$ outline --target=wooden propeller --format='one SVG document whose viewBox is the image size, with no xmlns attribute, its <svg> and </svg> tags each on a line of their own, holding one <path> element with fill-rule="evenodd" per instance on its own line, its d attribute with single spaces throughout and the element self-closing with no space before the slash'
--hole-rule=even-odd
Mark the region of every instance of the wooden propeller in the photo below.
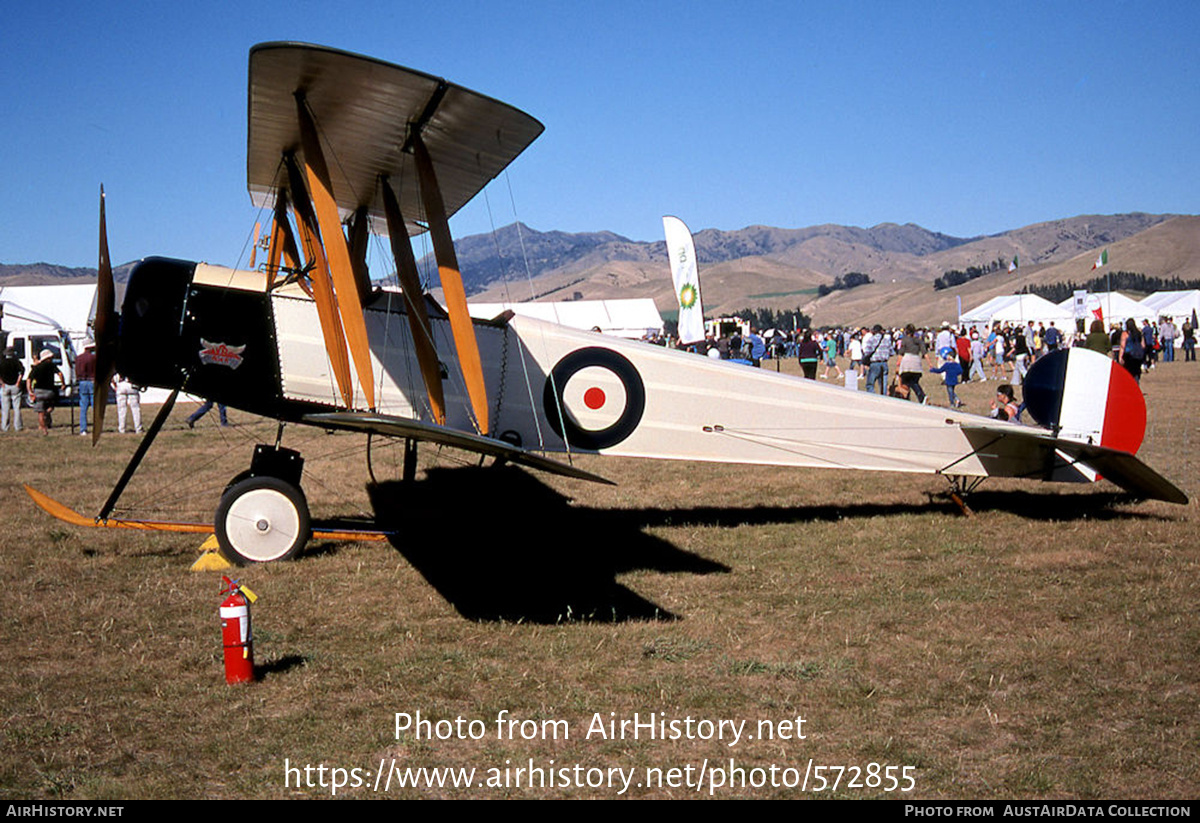
<svg viewBox="0 0 1200 823">
<path fill-rule="evenodd" d="M 109 385 L 116 367 L 118 321 L 115 309 L 115 289 L 107 239 L 104 189 L 101 185 L 100 198 L 98 281 L 97 286 L 97 307 L 93 325 L 93 335 L 96 346 L 96 372 L 94 382 L 94 406 L 92 444 L 96 445 L 102 434 L 109 393 Z"/>
</svg>

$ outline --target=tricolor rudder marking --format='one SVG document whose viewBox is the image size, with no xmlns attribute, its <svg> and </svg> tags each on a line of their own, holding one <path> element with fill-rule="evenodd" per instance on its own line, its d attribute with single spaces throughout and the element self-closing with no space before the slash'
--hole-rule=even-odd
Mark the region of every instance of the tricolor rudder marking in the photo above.
<svg viewBox="0 0 1200 823">
<path fill-rule="evenodd" d="M 1139 384 L 1122 366 L 1105 355 L 1083 348 L 1055 351 L 1040 359 L 1030 368 L 1025 380 L 1025 399 L 1029 413 L 1040 425 L 1058 429 L 1063 438 L 1096 444 L 1135 454 L 1143 441 L 1146 425 L 1146 406 Z"/>
</svg>

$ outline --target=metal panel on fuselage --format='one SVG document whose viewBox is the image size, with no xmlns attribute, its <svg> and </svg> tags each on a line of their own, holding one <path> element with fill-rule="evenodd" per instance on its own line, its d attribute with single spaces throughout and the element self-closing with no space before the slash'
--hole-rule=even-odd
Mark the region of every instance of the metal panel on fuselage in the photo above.
<svg viewBox="0 0 1200 823">
<path fill-rule="evenodd" d="M 386 292 L 364 311 L 376 385 L 376 412 L 433 423 L 409 326 L 403 310 L 403 297 L 398 293 Z M 304 297 L 275 294 L 271 300 L 280 354 L 282 395 L 288 400 L 319 404 L 335 408 L 341 407 L 321 332 L 314 302 Z M 475 431 L 448 321 L 440 318 L 431 318 L 432 336 L 443 367 L 448 426 L 466 431 Z M 485 370 L 489 379 L 489 398 L 495 399 L 498 388 L 506 329 L 480 324 L 476 329 L 481 353 L 489 365 Z M 363 410 L 363 394 L 356 376 L 352 379 L 355 408 Z"/>
</svg>

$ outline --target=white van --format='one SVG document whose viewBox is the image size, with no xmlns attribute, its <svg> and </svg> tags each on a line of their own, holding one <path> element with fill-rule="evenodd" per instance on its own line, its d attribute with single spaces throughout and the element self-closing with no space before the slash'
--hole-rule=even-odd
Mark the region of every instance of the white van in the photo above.
<svg viewBox="0 0 1200 823">
<path fill-rule="evenodd" d="M 31 333 L 23 331 L 11 332 L 0 330 L 0 345 L 3 349 L 14 348 L 16 357 L 23 363 L 27 377 L 34 362 L 34 357 L 44 350 L 50 350 L 54 355 L 54 360 L 64 380 L 64 384 L 59 387 L 59 405 L 72 404 L 77 402 L 75 387 L 75 360 L 76 354 L 69 334 L 64 331 L 51 330 L 46 332 Z"/>
</svg>

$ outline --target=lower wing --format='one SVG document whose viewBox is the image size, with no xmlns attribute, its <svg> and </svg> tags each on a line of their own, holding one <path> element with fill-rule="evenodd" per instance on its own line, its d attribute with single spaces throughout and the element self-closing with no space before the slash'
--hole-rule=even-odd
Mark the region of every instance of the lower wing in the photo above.
<svg viewBox="0 0 1200 823">
<path fill-rule="evenodd" d="M 329 429 L 356 431 L 399 437 L 403 437 L 455 447 L 559 475 L 611 485 L 612 481 L 563 462 L 548 458 L 504 441 L 425 423 L 406 418 L 370 412 L 343 412 L 306 414 L 300 422 Z"/>
</svg>

